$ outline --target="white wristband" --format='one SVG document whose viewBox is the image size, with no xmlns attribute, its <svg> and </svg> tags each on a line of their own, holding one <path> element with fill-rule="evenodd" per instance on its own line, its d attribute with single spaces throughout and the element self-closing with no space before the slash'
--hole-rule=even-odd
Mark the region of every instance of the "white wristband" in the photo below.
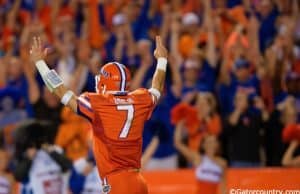
<svg viewBox="0 0 300 194">
<path fill-rule="evenodd" d="M 61 103 L 65 105 L 67 105 L 73 96 L 75 94 L 70 90 L 68 90 L 63 96 L 61 99 Z"/>
<path fill-rule="evenodd" d="M 161 70 L 166 72 L 167 66 L 167 59 L 163 57 L 159 57 L 161 58 L 158 58 L 157 63 L 157 69 Z"/>
<path fill-rule="evenodd" d="M 44 76 L 48 73 L 50 72 L 50 70 L 44 60 L 40 60 L 36 62 L 35 65 L 44 82 L 47 87 L 51 93 L 52 91 L 53 93 L 53 88 L 51 86 L 47 81 Z"/>
<path fill-rule="evenodd" d="M 44 60 L 40 60 L 35 63 L 35 64 L 41 76 L 42 76 L 48 73 L 50 70 Z"/>
</svg>

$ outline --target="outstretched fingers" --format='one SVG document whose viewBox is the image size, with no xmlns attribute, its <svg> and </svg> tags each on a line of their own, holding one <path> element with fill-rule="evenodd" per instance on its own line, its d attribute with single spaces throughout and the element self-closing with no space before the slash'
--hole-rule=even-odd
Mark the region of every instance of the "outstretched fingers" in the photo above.
<svg viewBox="0 0 300 194">
<path fill-rule="evenodd" d="M 33 37 L 33 43 L 31 48 L 37 50 L 37 49 L 41 49 L 42 42 L 40 37 L 35 37 L 37 36 Z"/>
<path fill-rule="evenodd" d="M 42 48 L 42 44 L 41 37 L 39 36 L 37 37 L 38 49 L 41 49 Z"/>
</svg>

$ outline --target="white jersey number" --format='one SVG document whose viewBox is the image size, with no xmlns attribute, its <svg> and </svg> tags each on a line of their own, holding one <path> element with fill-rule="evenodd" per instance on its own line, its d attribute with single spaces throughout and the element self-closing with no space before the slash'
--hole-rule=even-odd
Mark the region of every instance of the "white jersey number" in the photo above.
<svg viewBox="0 0 300 194">
<path fill-rule="evenodd" d="M 119 136 L 121 138 L 126 138 L 128 135 L 129 131 L 131 127 L 132 121 L 133 121 L 134 109 L 133 105 L 117 105 L 117 110 L 123 111 L 127 111 L 127 118 L 125 123 L 123 127 Z"/>
</svg>

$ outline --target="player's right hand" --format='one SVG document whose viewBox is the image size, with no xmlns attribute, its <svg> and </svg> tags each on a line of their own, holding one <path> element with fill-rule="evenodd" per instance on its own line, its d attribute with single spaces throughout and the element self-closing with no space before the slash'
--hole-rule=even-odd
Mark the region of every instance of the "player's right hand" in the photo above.
<svg viewBox="0 0 300 194">
<path fill-rule="evenodd" d="M 156 59 L 163 57 L 163 58 L 167 58 L 168 56 L 168 52 L 164 45 L 163 44 L 161 40 L 161 37 L 160 36 L 156 36 L 156 48 L 154 52 L 154 55 Z"/>
<path fill-rule="evenodd" d="M 34 37 L 32 43 L 30 51 L 30 55 L 33 62 L 38 62 L 36 61 L 41 60 L 45 59 L 46 56 L 48 52 L 48 49 L 43 49 L 42 42 L 40 37 Z"/>
</svg>

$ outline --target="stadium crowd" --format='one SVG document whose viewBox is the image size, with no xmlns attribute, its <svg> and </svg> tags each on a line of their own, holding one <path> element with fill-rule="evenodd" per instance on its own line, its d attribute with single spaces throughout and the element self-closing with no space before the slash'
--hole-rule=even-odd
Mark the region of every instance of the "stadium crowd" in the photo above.
<svg viewBox="0 0 300 194">
<path fill-rule="evenodd" d="M 82 193 L 83 187 L 99 193 L 92 182 L 98 179 L 93 157 L 90 150 L 91 145 L 89 123 L 61 105 L 59 100 L 46 89 L 29 56 L 30 45 L 33 36 L 41 36 L 48 50 L 47 64 L 57 70 L 67 85 L 79 94 L 85 91 L 95 92 L 95 78 L 101 66 L 108 62 L 117 61 L 127 66 L 132 72 L 133 78 L 130 84 L 131 90 L 141 87 L 149 88 L 156 62 L 153 56 L 156 35 L 160 34 L 169 51 L 169 63 L 165 91 L 151 118 L 145 125 L 143 143 L 145 151 L 143 159 L 143 169 L 171 169 L 194 166 L 198 172 L 207 165 L 213 165 L 219 174 L 227 167 L 300 166 L 299 158 L 293 159 L 299 153 L 298 144 L 300 137 L 300 2 L 296 0 L 57 0 L 0 0 L 0 121 L 1 137 L 0 162 L 0 183 L 4 185 L 15 180 L 22 183 L 25 191 L 28 182 L 41 180 L 29 180 L 33 173 L 44 166 L 31 168 L 37 158 L 56 161 L 46 166 L 53 170 L 54 183 L 46 182 L 50 193 L 60 193 L 55 186 L 59 181 L 58 168 L 62 172 L 71 172 L 68 185 L 73 193 Z M 204 173 L 196 173 L 200 180 Z M 83 181 L 87 179 L 91 181 L 89 185 Z"/>
</svg>

